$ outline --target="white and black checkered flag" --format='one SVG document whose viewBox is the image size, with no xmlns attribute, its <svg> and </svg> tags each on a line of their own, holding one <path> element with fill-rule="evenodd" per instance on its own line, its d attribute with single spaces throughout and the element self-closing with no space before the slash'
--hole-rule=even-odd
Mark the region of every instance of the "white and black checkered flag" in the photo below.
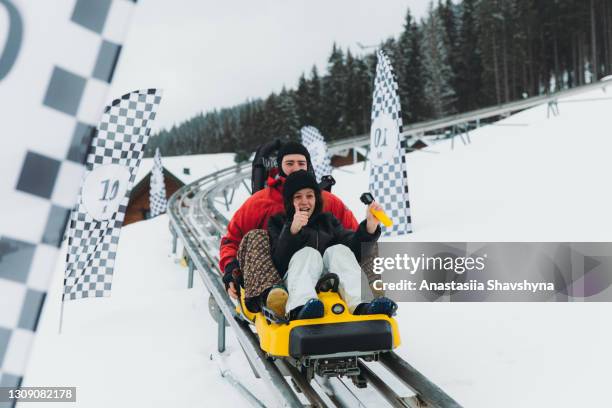
<svg viewBox="0 0 612 408">
<path fill-rule="evenodd" d="M 311 157 L 311 161 L 314 168 L 317 181 L 320 182 L 322 177 L 326 175 L 331 175 L 332 171 L 331 160 L 324 137 L 321 134 L 318 129 L 312 126 L 306 126 L 301 129 L 301 135 L 302 143 L 307 149 Z"/>
<path fill-rule="evenodd" d="M 153 167 L 152 169 L 150 181 L 150 213 L 151 217 L 155 217 L 166 212 L 167 206 L 167 202 L 162 163 L 159 148 L 156 148 Z"/>
<path fill-rule="evenodd" d="M 389 228 L 383 226 L 383 236 L 400 235 L 412 232 L 412 227 L 408 192 L 407 173 L 405 155 L 406 151 L 404 141 L 400 140 L 402 129 L 401 107 L 399 96 L 397 92 L 398 86 L 393 74 L 393 70 L 386 55 L 380 49 L 377 54 L 378 58 L 374 88 L 370 148 L 370 180 L 369 187 L 376 200 L 381 204 L 385 211 L 393 221 L 393 226 Z"/>
<path fill-rule="evenodd" d="M 154 89 L 131 92 L 114 101 L 105 110 L 87 160 L 85 175 L 77 208 L 71 213 L 64 285 L 63 301 L 81 298 L 110 296 L 110 292 L 118 242 L 132 186 L 149 136 L 151 124 L 154 120 L 161 97 L 161 91 Z"/>
<path fill-rule="evenodd" d="M 88 149 L 101 116 L 132 13 L 136 5 L 136 0 L 55 0 L 50 2 L 0 0 L 0 161 L 2 168 L 0 189 L 0 387 L 17 387 L 21 385 L 40 315 L 55 268 L 70 211 L 74 206 L 83 174 Z"/>
</svg>

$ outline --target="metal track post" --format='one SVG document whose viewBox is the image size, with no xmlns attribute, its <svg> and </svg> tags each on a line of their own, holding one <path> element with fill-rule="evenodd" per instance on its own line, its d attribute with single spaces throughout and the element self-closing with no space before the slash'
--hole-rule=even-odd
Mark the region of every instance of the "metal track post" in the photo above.
<svg viewBox="0 0 612 408">
<path fill-rule="evenodd" d="M 193 288 L 194 274 L 195 267 L 193 262 L 191 258 L 188 258 L 188 279 L 187 288 L 189 289 Z"/>
<path fill-rule="evenodd" d="M 223 193 L 224 201 L 226 208 L 227 211 L 229 211 L 229 201 L 227 195 L 227 190 L 225 189 L 223 189 Z"/>
<path fill-rule="evenodd" d="M 225 326 L 226 322 L 223 314 L 219 309 L 218 323 L 217 321 L 218 327 L 218 350 L 219 354 L 224 352 L 226 347 L 225 342 L 226 336 Z"/>
<path fill-rule="evenodd" d="M 172 254 L 176 255 L 177 251 L 177 245 L 178 237 L 172 226 L 172 224 L 170 224 L 170 230 L 172 237 Z"/>
<path fill-rule="evenodd" d="M 369 145 L 366 148 L 366 157 L 364 159 L 364 163 L 363 168 L 365 171 L 367 163 L 369 159 L 370 148 Z"/>
</svg>

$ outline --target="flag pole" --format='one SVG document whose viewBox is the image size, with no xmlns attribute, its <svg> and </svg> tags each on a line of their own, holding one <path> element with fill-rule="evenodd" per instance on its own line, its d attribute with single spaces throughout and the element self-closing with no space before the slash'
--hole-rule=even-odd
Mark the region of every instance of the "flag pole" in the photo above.
<svg viewBox="0 0 612 408">
<path fill-rule="evenodd" d="M 64 295 L 62 292 L 61 301 L 61 307 L 60 312 L 59 327 L 58 334 L 61 334 L 62 332 L 63 323 L 64 305 Z"/>
</svg>

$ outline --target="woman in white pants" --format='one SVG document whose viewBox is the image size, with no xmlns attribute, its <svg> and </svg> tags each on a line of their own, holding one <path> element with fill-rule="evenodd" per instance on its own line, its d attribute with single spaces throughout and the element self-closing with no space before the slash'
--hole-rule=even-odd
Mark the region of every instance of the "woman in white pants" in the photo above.
<svg viewBox="0 0 612 408">
<path fill-rule="evenodd" d="M 356 231 L 346 230 L 332 213 L 320 211 L 323 206 L 320 189 L 313 176 L 304 171 L 298 171 L 289 175 L 286 180 L 283 193 L 285 209 L 285 213 L 272 216 L 268 223 L 268 227 L 273 261 L 280 275 L 284 277 L 288 293 L 281 287 L 273 288 L 268 297 L 270 303 L 275 304 L 275 310 L 284 310 L 294 319 L 318 318 L 323 316 L 323 304 L 317 297 L 315 289 L 316 282 L 325 273 L 329 272 L 337 274 L 339 278 L 339 292 L 353 314 L 365 314 L 384 313 L 392 315 L 397 307 L 394 302 L 386 298 L 379 298 L 370 303 L 362 303 L 361 292 L 361 269 L 358 261 L 361 257 L 361 243 L 376 241 L 380 235 L 379 221 L 374 217 L 369 209 L 382 209 L 378 203 L 372 203 L 368 208 L 366 219 L 361 223 Z"/>
</svg>

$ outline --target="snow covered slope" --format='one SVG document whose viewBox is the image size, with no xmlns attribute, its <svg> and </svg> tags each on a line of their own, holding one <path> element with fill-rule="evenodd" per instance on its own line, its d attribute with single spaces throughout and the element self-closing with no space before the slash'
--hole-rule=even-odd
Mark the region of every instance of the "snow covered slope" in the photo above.
<svg viewBox="0 0 612 408">
<path fill-rule="evenodd" d="M 395 240 L 444 241 L 610 241 L 612 237 L 612 193 L 608 187 L 612 166 L 609 156 L 612 149 L 612 101 L 601 91 L 578 95 L 570 101 L 559 101 L 560 117 L 546 119 L 546 107 L 535 108 L 470 133 L 472 144 L 465 146 L 456 138 L 454 151 L 446 141 L 407 156 L 410 188 L 415 233 Z M 243 398 L 219 376 L 218 364 L 208 358 L 216 350 L 216 331 L 207 309 L 207 293 L 201 286 L 186 290 L 186 270 L 177 265 L 170 253 L 170 238 L 166 215 L 152 220 L 129 225 L 122 231 L 112 298 L 73 301 L 65 305 L 63 333 L 58 336 L 59 304 L 63 265 L 59 265 L 40 324 L 24 385 L 55 385 L 78 386 L 76 407 L 138 406 L 166 407 L 245 406 Z M 608 347 L 612 341 L 611 304 L 571 303 L 402 303 L 398 317 L 404 342 L 398 353 L 467 408 L 562 407 L 607 406 L 607 386 L 612 358 Z M 335 191 L 361 219 L 365 211 L 358 198 L 369 183 L 362 163 L 335 170 Z M 227 367 L 267 404 L 271 402 L 262 384 L 255 378 L 230 334 Z"/>
<path fill-rule="evenodd" d="M 77 386 L 77 407 L 190 407 L 219 406 L 226 403 L 236 407 L 244 405 L 244 400 L 219 374 L 218 363 L 209 359 L 216 349 L 216 332 L 213 328 L 214 323 L 208 312 L 207 293 L 199 282 L 193 289 L 187 290 L 187 270 L 179 265 L 171 254 L 167 216 L 163 215 L 149 221 L 132 224 L 122 230 L 111 297 L 74 301 L 65 304 L 62 333 L 58 334 L 63 265 L 59 265 L 40 323 L 24 385 Z M 251 376 L 249 365 L 243 366 L 241 353 L 236 350 L 232 340 L 229 351 L 237 358 L 238 375 Z M 66 403 L 66 407 L 74 407 L 75 403 Z M 32 403 L 23 404 L 28 408 Z"/>
<path fill-rule="evenodd" d="M 472 144 L 465 146 L 456 138 L 453 151 L 448 140 L 432 146 L 428 152 L 415 152 L 407 156 L 412 219 L 415 232 L 409 236 L 391 239 L 398 241 L 612 241 L 612 190 L 608 187 L 612 173 L 612 99 L 600 90 L 559 101 L 560 117 L 546 119 L 546 105 L 531 109 L 470 133 Z M 404 344 L 400 354 L 466 407 L 568 407 L 609 406 L 607 389 L 612 356 L 607 349 L 612 340 L 612 326 L 601 323 L 612 314 L 612 303 L 558 303 L 403 303 L 399 312 Z M 365 210 L 358 199 L 360 193 L 367 190 L 368 180 L 361 163 L 334 171 L 337 184 L 334 191 L 343 198 L 361 220 Z"/>
<path fill-rule="evenodd" d="M 559 102 L 560 117 L 546 119 L 546 106 L 541 106 L 519 113 L 497 123 L 470 132 L 472 144 L 465 146 L 456 137 L 454 151 L 449 140 L 436 144 L 424 151 L 418 151 L 407 155 L 407 162 L 413 226 L 415 232 L 407 239 L 424 241 L 612 241 L 612 217 L 608 216 L 612 204 L 612 191 L 607 187 L 612 173 L 612 101 L 611 96 L 600 91 L 592 91 Z M 363 206 L 359 201 L 360 192 L 367 190 L 368 178 L 362 163 L 334 170 L 333 174 L 337 181 L 334 191 L 343 198 L 360 219 L 364 216 Z"/>
</svg>

